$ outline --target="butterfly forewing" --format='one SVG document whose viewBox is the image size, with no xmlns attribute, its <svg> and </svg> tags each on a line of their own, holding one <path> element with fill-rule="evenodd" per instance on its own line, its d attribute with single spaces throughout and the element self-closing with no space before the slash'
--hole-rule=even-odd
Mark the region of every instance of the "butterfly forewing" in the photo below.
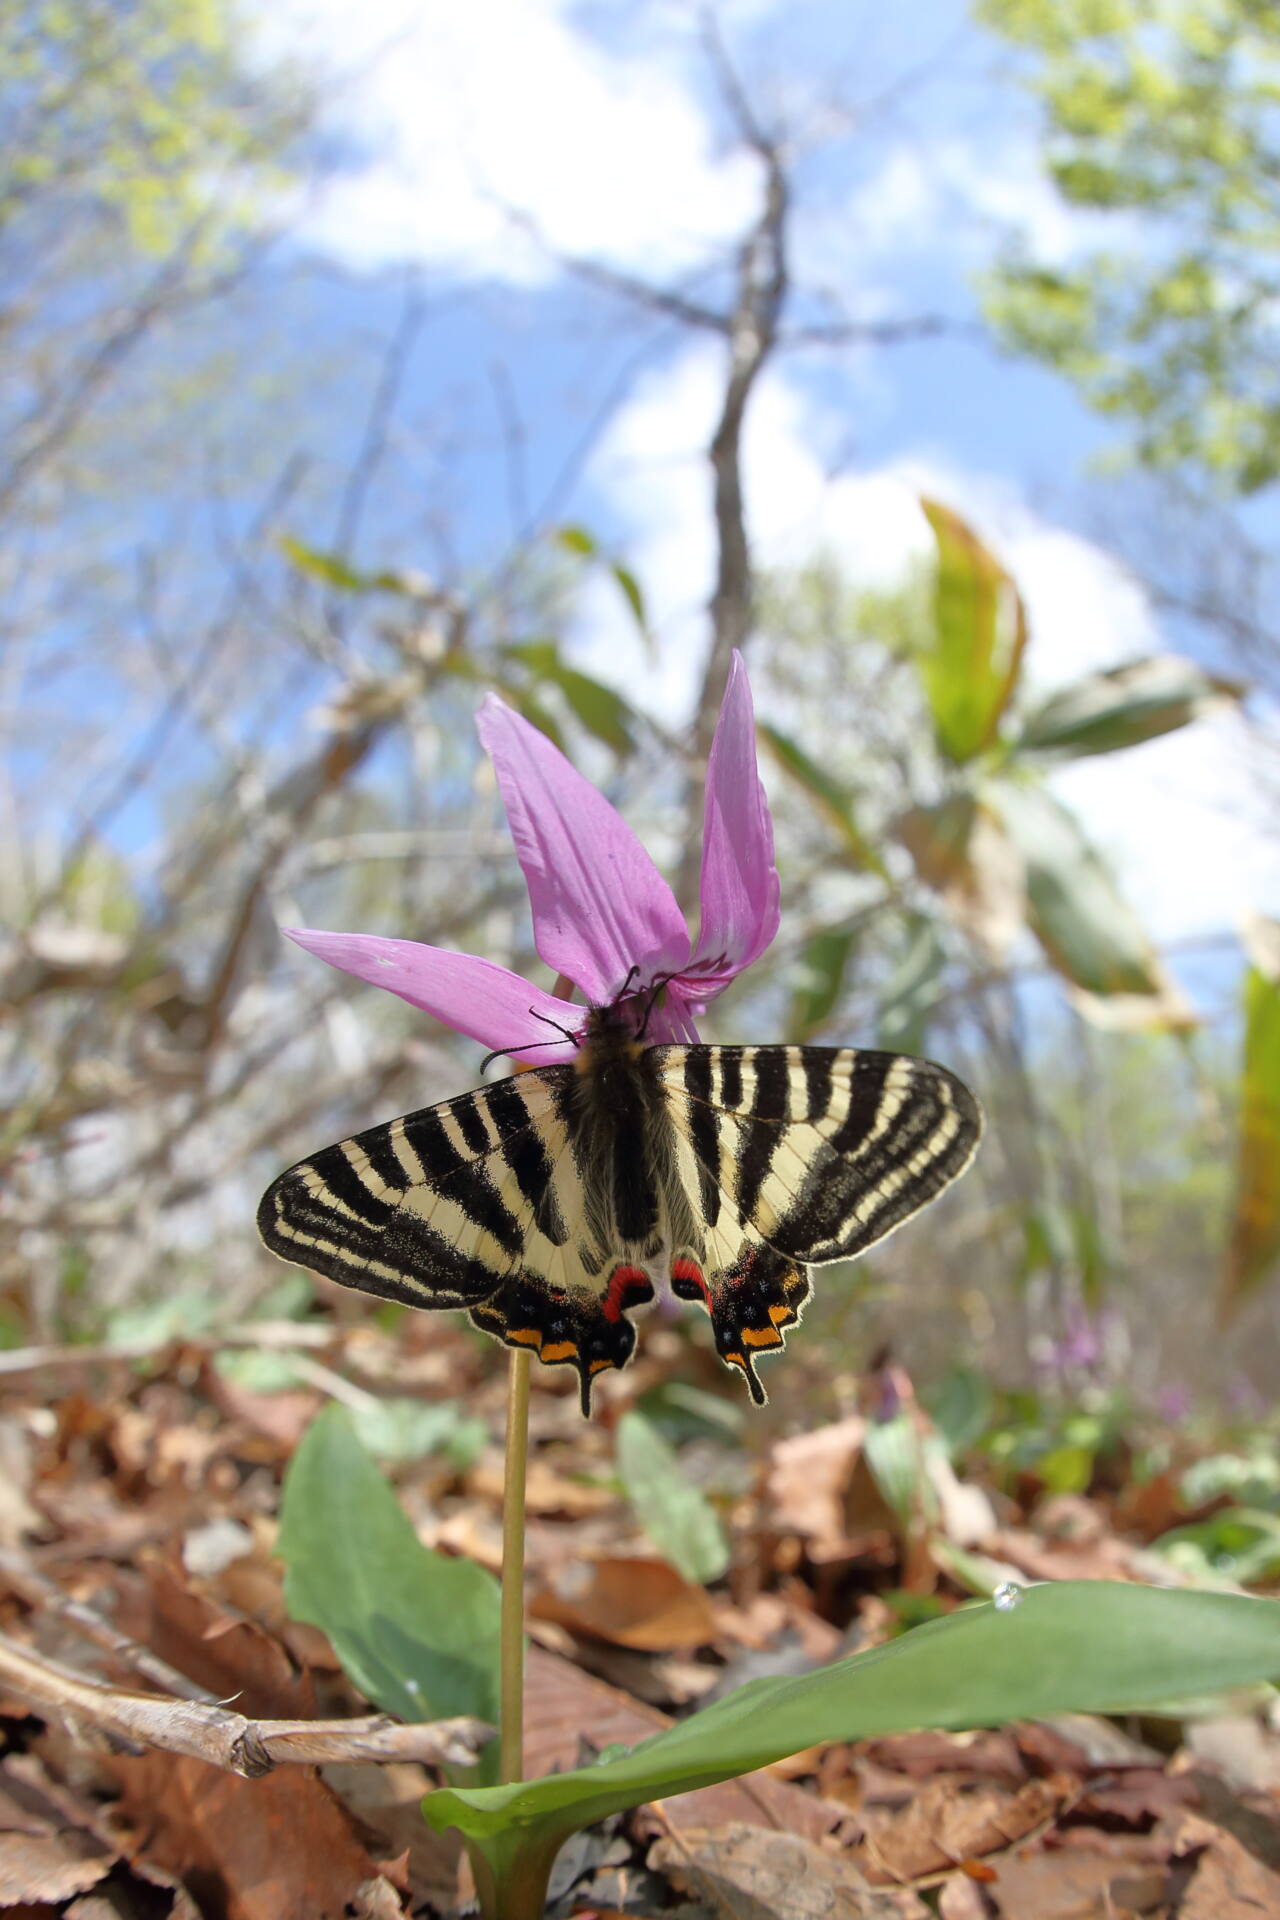
<svg viewBox="0 0 1280 1920">
<path fill-rule="evenodd" d="M 709 1310 L 721 1359 L 742 1371 L 756 1400 L 764 1397 L 753 1365 L 798 1319 L 810 1289 L 808 1268 L 858 1254 L 912 1216 L 965 1169 L 980 1138 L 981 1110 L 960 1080 L 929 1062 L 865 1050 L 791 1047 L 641 1047 L 607 1009 L 594 1014 L 576 1063 L 529 1071 L 339 1143 L 281 1175 L 262 1201 L 258 1227 L 273 1252 L 349 1285 L 423 1307 L 465 1306 L 486 1332 L 579 1372 L 585 1412 L 596 1373 L 626 1364 L 636 1340 L 628 1315 L 654 1298 L 655 1281 Z"/>
<path fill-rule="evenodd" d="M 547 1196 L 555 1163 L 565 1149 L 565 1128 L 559 1107 L 568 1069 L 552 1069 L 510 1080 L 371 1129 L 301 1162 L 278 1178 L 263 1197 L 257 1218 L 260 1234 L 273 1253 L 350 1286 L 421 1307 L 465 1307 L 488 1297 L 524 1258 L 526 1246 L 546 1228 L 563 1234 L 562 1218 Z"/>
</svg>

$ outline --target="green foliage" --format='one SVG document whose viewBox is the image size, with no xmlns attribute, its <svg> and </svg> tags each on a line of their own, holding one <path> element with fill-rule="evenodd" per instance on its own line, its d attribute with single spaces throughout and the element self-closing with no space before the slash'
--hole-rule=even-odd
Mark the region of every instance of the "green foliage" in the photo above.
<svg viewBox="0 0 1280 1920">
<path fill-rule="evenodd" d="M 1224 1300 L 1229 1307 L 1253 1291 L 1269 1276 L 1280 1256 L 1280 921 L 1259 922 L 1252 935 L 1253 961 L 1244 980 L 1245 1024 L 1237 1188 L 1231 1237 L 1223 1278 Z"/>
<path fill-rule="evenodd" d="M 757 730 L 760 739 L 777 763 L 797 784 L 834 828 L 855 865 L 882 875 L 886 872 L 882 859 L 858 825 L 854 816 L 852 796 L 792 738 L 767 723 L 760 723 Z"/>
<path fill-rule="evenodd" d="M 503 1787 L 441 1790 L 427 1796 L 423 1809 L 434 1828 L 459 1827 L 487 1867 L 492 1897 L 488 1911 L 512 1920 L 540 1914 L 545 1876 L 562 1841 L 576 1829 L 638 1804 L 733 1778 L 822 1741 L 873 1737 L 918 1727 L 963 1729 L 1068 1712 L 1133 1710 L 1280 1677 L 1280 1609 L 1275 1602 L 1219 1593 L 1161 1591 L 1120 1583 L 1062 1582 L 1028 1589 L 1008 1612 L 987 1605 L 961 1610 L 864 1653 L 799 1678 L 755 1681 L 632 1749 L 603 1758 L 593 1767 Z"/>
<path fill-rule="evenodd" d="M 1280 1517 L 1270 1512 L 1231 1506 L 1208 1519 L 1171 1530 L 1152 1543 L 1152 1551 L 1163 1555 L 1180 1573 L 1202 1585 L 1244 1585 L 1273 1580 L 1280 1572 Z"/>
<path fill-rule="evenodd" d="M 723 1575 L 730 1561 L 729 1545 L 721 1522 L 701 1491 L 688 1479 L 677 1453 L 643 1414 L 633 1409 L 622 1414 L 615 1439 L 618 1473 L 638 1521 L 663 1555 L 690 1581 L 707 1584 Z"/>
<path fill-rule="evenodd" d="M 219 195 L 221 205 L 278 146 L 282 125 L 249 84 L 238 59 L 235 16 L 227 0 L 56 0 L 20 0 L 0 10 L 0 230 L 35 201 L 57 196 L 110 213 L 123 226 L 134 248 L 161 255 L 187 239 Z"/>
<path fill-rule="evenodd" d="M 1278 326 L 1280 207 L 1274 188 L 1280 166 L 1280 11 L 1249 0 L 979 0 L 979 17 L 1024 52 L 1027 78 L 1042 103 L 1047 166 L 1070 206 L 1117 221 L 1116 244 L 1096 248 L 1068 267 L 1036 259 L 1024 243 L 988 282 L 988 310 L 1007 341 L 1065 373 L 1095 409 L 1126 424 L 1134 457 L 1159 467 L 1193 461 L 1237 493 L 1254 493 L 1280 474 L 1280 330 Z"/>
<path fill-rule="evenodd" d="M 313 1421 L 290 1465 L 284 1489 L 278 1550 L 286 1563 L 285 1600 L 292 1617 L 324 1629 L 349 1675 L 370 1699 L 407 1722 L 468 1714 L 495 1723 L 498 1713 L 499 1586 L 494 1577 L 472 1562 L 432 1552 L 421 1544 L 395 1496 L 360 1443 L 344 1410 L 331 1405 Z M 480 1760 L 481 1776 L 492 1779 L 496 1758 L 492 1746 Z"/>
<path fill-rule="evenodd" d="M 1243 684 L 1209 674 L 1192 662 L 1177 656 L 1153 655 L 1110 670 L 1093 673 L 1055 693 L 1025 716 L 1019 738 L 1020 749 L 1070 757 L 1112 753 L 1173 731 L 1243 698 Z"/>
<path fill-rule="evenodd" d="M 933 716 L 939 750 L 949 760 L 961 766 L 994 744 L 1002 715 L 1017 684 L 1027 637 L 1026 615 L 1015 585 L 991 552 L 956 513 L 937 502 L 926 499 L 921 503 L 934 533 L 937 549 L 932 640 L 919 665 Z"/>
<path fill-rule="evenodd" d="M 1003 821 L 1024 861 L 1028 923 L 1052 963 L 1072 984 L 1100 996 L 1119 994 L 1156 997 L 1160 990 L 1158 964 L 1151 945 L 1097 853 L 1089 846 L 1071 814 L 1043 787 L 1006 783 L 1000 790 L 998 804 Z"/>
</svg>

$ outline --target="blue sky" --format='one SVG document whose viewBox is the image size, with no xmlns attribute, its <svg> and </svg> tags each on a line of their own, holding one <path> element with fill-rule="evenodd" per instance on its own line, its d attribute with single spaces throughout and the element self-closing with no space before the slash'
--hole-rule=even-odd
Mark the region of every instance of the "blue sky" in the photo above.
<svg viewBox="0 0 1280 1920">
<path fill-rule="evenodd" d="M 253 288 L 248 310 L 274 331 L 277 364 L 299 343 L 293 404 L 319 457 L 295 530 L 318 547 L 332 539 L 334 484 L 345 468 L 409 283 L 422 294 L 426 316 L 406 374 L 390 456 L 369 509 L 360 561 L 465 573 L 500 556 L 513 535 L 512 461 L 502 410 L 518 416 L 534 510 L 576 448 L 583 454 L 555 517 L 582 521 L 615 544 L 642 579 L 662 647 L 654 669 L 607 582 L 587 593 L 573 642 L 583 662 L 671 720 L 682 716 L 704 642 L 711 550 L 704 448 L 721 382 L 720 343 L 630 309 L 563 270 L 566 253 L 714 298 L 716 264 L 755 206 L 757 163 L 733 141 L 690 5 L 613 0 L 577 7 L 555 0 L 271 0 L 258 29 L 258 58 L 299 62 L 320 81 L 322 144 L 338 161 L 290 215 L 288 240 Z M 824 545 L 868 583 L 890 584 L 928 543 L 917 494 L 936 492 L 976 523 L 1018 577 L 1032 615 L 1031 675 L 1046 686 L 1171 642 L 1125 569 L 1080 533 L 1098 514 L 1085 472 L 1106 436 L 1061 380 L 1000 355 L 977 331 L 973 281 L 1000 234 L 1019 226 L 1060 259 L 1098 232 L 1061 205 L 1037 166 L 1032 107 L 1013 83 L 1009 52 L 970 24 L 958 0 L 919 0 L 913 7 L 731 0 L 720 9 L 723 35 L 759 115 L 788 133 L 795 180 L 793 317 L 949 315 L 969 330 L 909 345 L 798 353 L 776 363 L 758 390 L 745 443 L 748 514 L 761 561 L 803 560 Z M 1120 867 L 1133 900 L 1162 939 L 1231 927 L 1249 907 L 1280 910 L 1280 867 L 1238 725 L 1228 719 L 1062 773 L 1059 788 Z"/>
</svg>

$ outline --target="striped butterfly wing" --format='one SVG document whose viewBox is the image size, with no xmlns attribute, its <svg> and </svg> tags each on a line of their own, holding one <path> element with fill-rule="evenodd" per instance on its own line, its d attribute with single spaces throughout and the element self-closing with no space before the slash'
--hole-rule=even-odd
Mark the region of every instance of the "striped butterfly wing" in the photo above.
<svg viewBox="0 0 1280 1920">
<path fill-rule="evenodd" d="M 782 1346 L 810 1291 L 808 1267 L 859 1255 L 916 1213 L 964 1171 L 976 1150 L 982 1127 L 981 1109 L 965 1085 L 943 1067 L 907 1056 L 856 1049 L 698 1046 L 662 1048 L 658 1064 L 675 1130 L 678 1184 L 690 1202 L 672 1229 L 671 1286 L 681 1298 L 700 1300 L 710 1314 L 721 1359 L 742 1371 L 757 1404 L 765 1397 L 753 1367 L 756 1356 Z"/>
<path fill-rule="evenodd" d="M 272 1183 L 258 1209 L 258 1231 L 273 1254 L 358 1289 L 421 1308 L 467 1308 L 475 1324 L 511 1346 L 532 1349 L 544 1363 L 574 1365 L 581 1379 L 583 1412 L 589 1411 L 591 1382 L 600 1371 L 625 1365 L 635 1347 L 635 1331 L 624 1311 L 653 1298 L 653 1284 L 640 1264 L 655 1249 L 629 1245 L 601 1224 L 601 1207 L 584 1189 L 583 1168 L 591 1165 L 574 1122 L 573 1067 L 557 1066 L 529 1071 L 354 1136 L 299 1163 Z"/>
<path fill-rule="evenodd" d="M 566 1147 L 560 1097 L 569 1068 L 550 1068 L 506 1080 L 363 1132 L 323 1150 L 283 1173 L 266 1192 L 258 1210 L 258 1231 L 272 1253 L 355 1288 L 422 1308 L 470 1307 L 488 1298 L 521 1263 L 531 1245 L 565 1236 L 553 1172 Z"/>
</svg>

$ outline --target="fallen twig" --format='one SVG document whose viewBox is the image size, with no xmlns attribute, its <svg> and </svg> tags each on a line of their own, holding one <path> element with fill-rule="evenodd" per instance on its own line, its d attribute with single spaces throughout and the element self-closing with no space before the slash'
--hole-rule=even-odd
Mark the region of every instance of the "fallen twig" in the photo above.
<svg viewBox="0 0 1280 1920">
<path fill-rule="evenodd" d="M 216 1703 L 142 1694 L 105 1685 L 26 1649 L 0 1634 L 0 1682 L 22 1698 L 128 1748 L 155 1748 L 190 1756 L 247 1777 L 259 1776 L 281 1763 L 320 1764 L 360 1761 L 383 1763 L 411 1760 L 429 1764 L 470 1764 L 495 1730 L 479 1720 L 463 1717 L 418 1724 L 401 1724 L 383 1715 L 336 1721 L 254 1721 Z"/>
</svg>

